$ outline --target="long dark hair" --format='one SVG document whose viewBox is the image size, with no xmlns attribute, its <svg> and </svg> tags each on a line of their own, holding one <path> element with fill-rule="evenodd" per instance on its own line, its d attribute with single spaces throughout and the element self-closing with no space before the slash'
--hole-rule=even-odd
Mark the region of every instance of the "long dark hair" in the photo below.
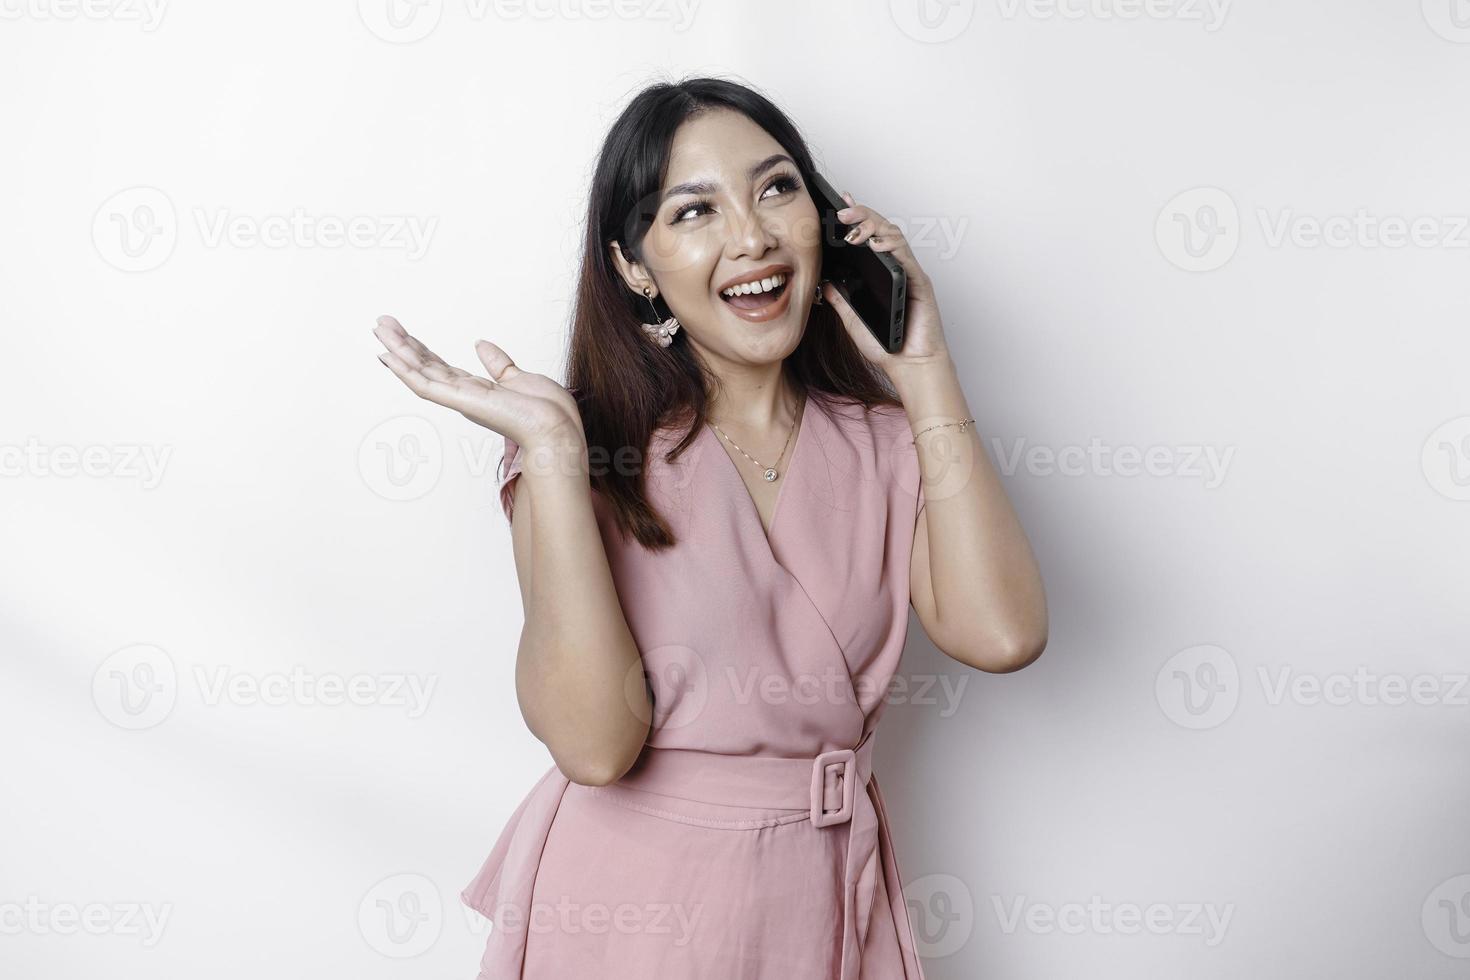
<svg viewBox="0 0 1470 980">
<path fill-rule="evenodd" d="M 796 163 L 806 187 L 815 168 L 807 144 L 787 115 L 768 99 L 745 85 L 713 77 L 690 77 L 678 82 L 657 82 L 641 90 L 620 114 L 603 141 L 592 180 L 581 269 L 575 300 L 566 385 L 578 404 L 589 449 L 591 485 L 610 502 L 618 527 L 651 550 L 671 547 L 676 539 L 646 498 L 645 466 L 598 465 L 600 460 L 622 460 L 619 447 L 638 447 L 638 459 L 643 460 L 655 429 L 689 421 L 688 431 L 666 457 L 678 458 L 705 424 L 707 400 L 718 380 L 692 351 L 680 332 L 666 349 L 651 341 L 639 325 L 653 318 L 648 299 L 628 289 L 609 253 L 609 243 L 618 242 L 630 260 L 641 261 L 641 243 L 651 224 L 677 129 L 683 122 L 712 109 L 738 110 L 766 131 Z M 866 407 L 900 404 L 888 378 L 855 347 L 833 308 L 813 305 L 801 342 L 782 364 L 787 379 L 798 395 L 831 405 L 834 395 L 854 400 Z M 657 310 L 660 321 L 670 315 L 665 305 Z"/>
</svg>

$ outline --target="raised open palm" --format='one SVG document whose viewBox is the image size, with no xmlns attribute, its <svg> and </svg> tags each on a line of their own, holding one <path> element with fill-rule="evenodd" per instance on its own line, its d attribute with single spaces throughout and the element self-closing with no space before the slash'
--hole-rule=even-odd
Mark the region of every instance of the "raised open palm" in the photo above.
<svg viewBox="0 0 1470 980">
<path fill-rule="evenodd" d="M 475 352 L 490 377 L 479 376 L 450 365 L 406 331 L 393 316 L 380 316 L 373 332 L 387 350 L 378 357 L 411 390 L 422 398 L 455 410 L 472 421 L 526 446 L 561 432 L 586 438 L 574 398 L 563 386 L 546 376 L 521 370 L 502 349 L 487 340 L 476 341 Z"/>
</svg>

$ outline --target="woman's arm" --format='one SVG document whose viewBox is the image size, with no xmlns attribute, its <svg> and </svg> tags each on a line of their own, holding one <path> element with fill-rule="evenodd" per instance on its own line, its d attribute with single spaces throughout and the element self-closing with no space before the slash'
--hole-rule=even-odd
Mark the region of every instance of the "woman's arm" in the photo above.
<svg viewBox="0 0 1470 980">
<path fill-rule="evenodd" d="M 928 427 L 971 418 L 952 360 L 942 357 L 926 364 L 893 370 L 891 377 L 915 433 L 925 515 L 916 532 L 911 569 L 911 600 L 928 635 L 943 652 L 964 664 L 990 672 L 1008 672 L 1022 668 L 1040 656 L 1048 640 L 1048 613 L 1040 572 L 1024 532 L 972 422 L 962 431 L 954 424 L 917 434 Z"/>
<path fill-rule="evenodd" d="M 622 611 L 592 504 L 586 445 L 580 433 L 564 432 L 520 448 L 522 472 L 514 479 L 511 528 L 513 549 L 525 617 L 516 666 L 516 691 L 523 716 L 531 732 L 548 747 L 559 769 L 572 781 L 596 786 L 617 780 L 631 767 L 645 743 L 652 715 L 640 654 Z"/>
<path fill-rule="evenodd" d="M 954 425 L 919 433 L 931 426 L 971 418 L 945 339 L 933 281 L 919 264 L 900 227 L 844 192 L 848 207 L 835 212 L 838 220 L 852 226 L 849 243 L 894 255 L 907 276 L 906 329 L 901 349 L 892 353 L 880 345 L 842 293 L 831 283 L 823 285 L 823 297 L 835 306 L 850 337 L 866 357 L 886 373 L 904 405 L 916 442 L 925 517 L 916 531 L 910 570 L 911 600 L 929 637 L 951 658 L 988 672 L 1007 672 L 1026 666 L 1040 655 L 1047 643 L 1047 612 L 1042 580 L 1024 533 L 972 422 L 962 431 Z"/>
<path fill-rule="evenodd" d="M 584 430 L 576 401 L 564 387 L 548 377 L 520 369 L 500 347 L 486 340 L 474 346 L 488 378 L 449 365 L 388 316 L 380 317 L 373 332 L 386 348 L 379 359 L 419 397 L 456 410 L 472 421 L 505 436 L 525 458 L 518 461 L 522 472 L 507 479 L 501 491 L 510 490 L 513 547 L 525 621 L 519 646 L 516 674 L 517 697 L 528 728 L 548 747 L 559 769 L 572 781 L 601 785 L 619 779 L 639 756 L 648 732 L 652 710 L 638 649 L 621 610 L 593 509 Z"/>
</svg>

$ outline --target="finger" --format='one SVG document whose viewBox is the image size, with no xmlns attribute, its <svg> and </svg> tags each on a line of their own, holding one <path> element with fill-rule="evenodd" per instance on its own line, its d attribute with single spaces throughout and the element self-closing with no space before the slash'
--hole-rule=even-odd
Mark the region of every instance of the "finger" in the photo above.
<svg viewBox="0 0 1470 980">
<path fill-rule="evenodd" d="M 850 244 L 862 244 L 874 236 L 886 237 L 889 229 L 897 230 L 883 216 L 871 208 L 860 205 L 855 205 L 838 212 L 838 219 L 851 226 L 843 239 Z"/>
<path fill-rule="evenodd" d="M 857 233 L 849 240 L 853 244 L 865 244 L 874 251 L 891 252 L 909 277 L 923 281 L 926 276 L 901 229 L 895 224 L 871 209 L 866 209 L 868 216 L 854 229 Z"/>
<path fill-rule="evenodd" d="M 388 316 L 379 317 L 373 333 L 386 348 L 397 353 L 400 358 L 417 360 L 418 356 L 409 340 L 408 334 L 397 320 Z"/>
<path fill-rule="evenodd" d="M 876 223 L 871 219 L 866 217 L 855 222 L 844 236 L 844 240 L 851 244 L 861 244 L 876 231 Z"/>
<path fill-rule="evenodd" d="M 476 342 L 475 347 L 476 353 L 488 373 L 491 380 L 498 384 L 510 383 L 522 372 L 503 349 L 489 341 L 481 339 Z"/>
<path fill-rule="evenodd" d="M 389 351 L 406 364 L 411 366 L 428 378 L 444 381 L 465 373 L 452 368 L 424 345 L 407 333 L 397 321 L 390 317 L 381 317 L 374 333 Z"/>
<path fill-rule="evenodd" d="M 447 379 L 463 376 L 468 376 L 468 373 L 449 364 L 410 333 L 405 335 L 407 343 L 420 359 L 422 370 L 431 377 Z"/>
<path fill-rule="evenodd" d="M 909 279 L 915 283 L 920 295 L 928 282 L 927 274 L 920 265 L 910 245 L 900 229 L 896 225 L 888 224 L 877 229 L 877 233 L 868 237 L 866 241 L 867 246 L 875 251 L 892 253 Z"/>
<path fill-rule="evenodd" d="M 861 235 L 854 240 L 858 244 L 869 242 L 874 243 L 874 247 L 887 246 L 891 247 L 903 240 L 900 228 L 876 214 L 861 224 Z"/>
<path fill-rule="evenodd" d="M 384 352 L 378 358 L 396 374 L 412 392 L 420 397 L 456 411 L 464 412 L 469 405 L 472 397 L 482 397 L 491 389 L 481 381 L 477 387 L 474 377 L 466 375 L 464 379 L 439 380 L 427 375 L 415 365 L 409 363 L 390 352 Z"/>
<path fill-rule="evenodd" d="M 443 384 L 426 376 L 417 364 L 411 363 L 392 351 L 385 351 L 378 355 L 380 361 L 384 364 L 412 391 L 421 397 L 432 400 L 430 394 L 435 384 Z"/>
<path fill-rule="evenodd" d="M 391 349 L 407 344 L 408 334 L 396 318 L 386 315 L 379 317 L 373 331 L 375 336 L 387 347 Z"/>
<path fill-rule="evenodd" d="M 874 214 L 871 209 L 865 206 L 851 203 L 847 208 L 839 209 L 836 213 L 837 219 L 845 224 L 856 225 L 869 218 Z"/>
</svg>

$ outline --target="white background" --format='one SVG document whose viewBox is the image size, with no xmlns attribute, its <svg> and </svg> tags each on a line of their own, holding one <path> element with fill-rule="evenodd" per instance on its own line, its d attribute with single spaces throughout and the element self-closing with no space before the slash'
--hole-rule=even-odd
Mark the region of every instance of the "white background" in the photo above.
<svg viewBox="0 0 1470 980">
<path fill-rule="evenodd" d="M 877 761 L 930 978 L 1463 976 L 1470 967 L 1467 592 L 1470 545 L 1470 193 L 1470 6 L 1412 0 L 937 2 L 506 5 L 427 0 L 390 22 L 385 0 L 240 3 L 0 0 L 0 301 L 5 323 L 0 369 L 0 727 L 5 753 L 0 829 L 0 971 L 9 977 L 473 977 L 485 935 L 456 897 L 550 757 L 522 725 L 511 682 L 520 614 L 507 527 L 493 492 L 501 438 L 414 397 L 377 362 L 373 318 L 388 312 L 462 367 L 485 336 L 533 370 L 559 374 L 591 161 L 608 124 L 642 83 L 695 72 L 756 84 L 794 116 L 833 181 L 903 225 L 936 286 L 974 415 L 1035 545 L 1049 589 L 1052 640 L 1041 661 L 1016 675 L 974 674 L 938 654 L 914 622 L 902 675 L 936 689 L 888 706 Z M 333 682 L 366 685 L 361 704 L 320 704 Z M 266 242 L 251 234 L 299 212 L 305 231 Z M 330 223 L 362 219 L 363 240 L 335 244 Z M 1129 452 L 1154 463 L 1128 476 Z"/>
</svg>

